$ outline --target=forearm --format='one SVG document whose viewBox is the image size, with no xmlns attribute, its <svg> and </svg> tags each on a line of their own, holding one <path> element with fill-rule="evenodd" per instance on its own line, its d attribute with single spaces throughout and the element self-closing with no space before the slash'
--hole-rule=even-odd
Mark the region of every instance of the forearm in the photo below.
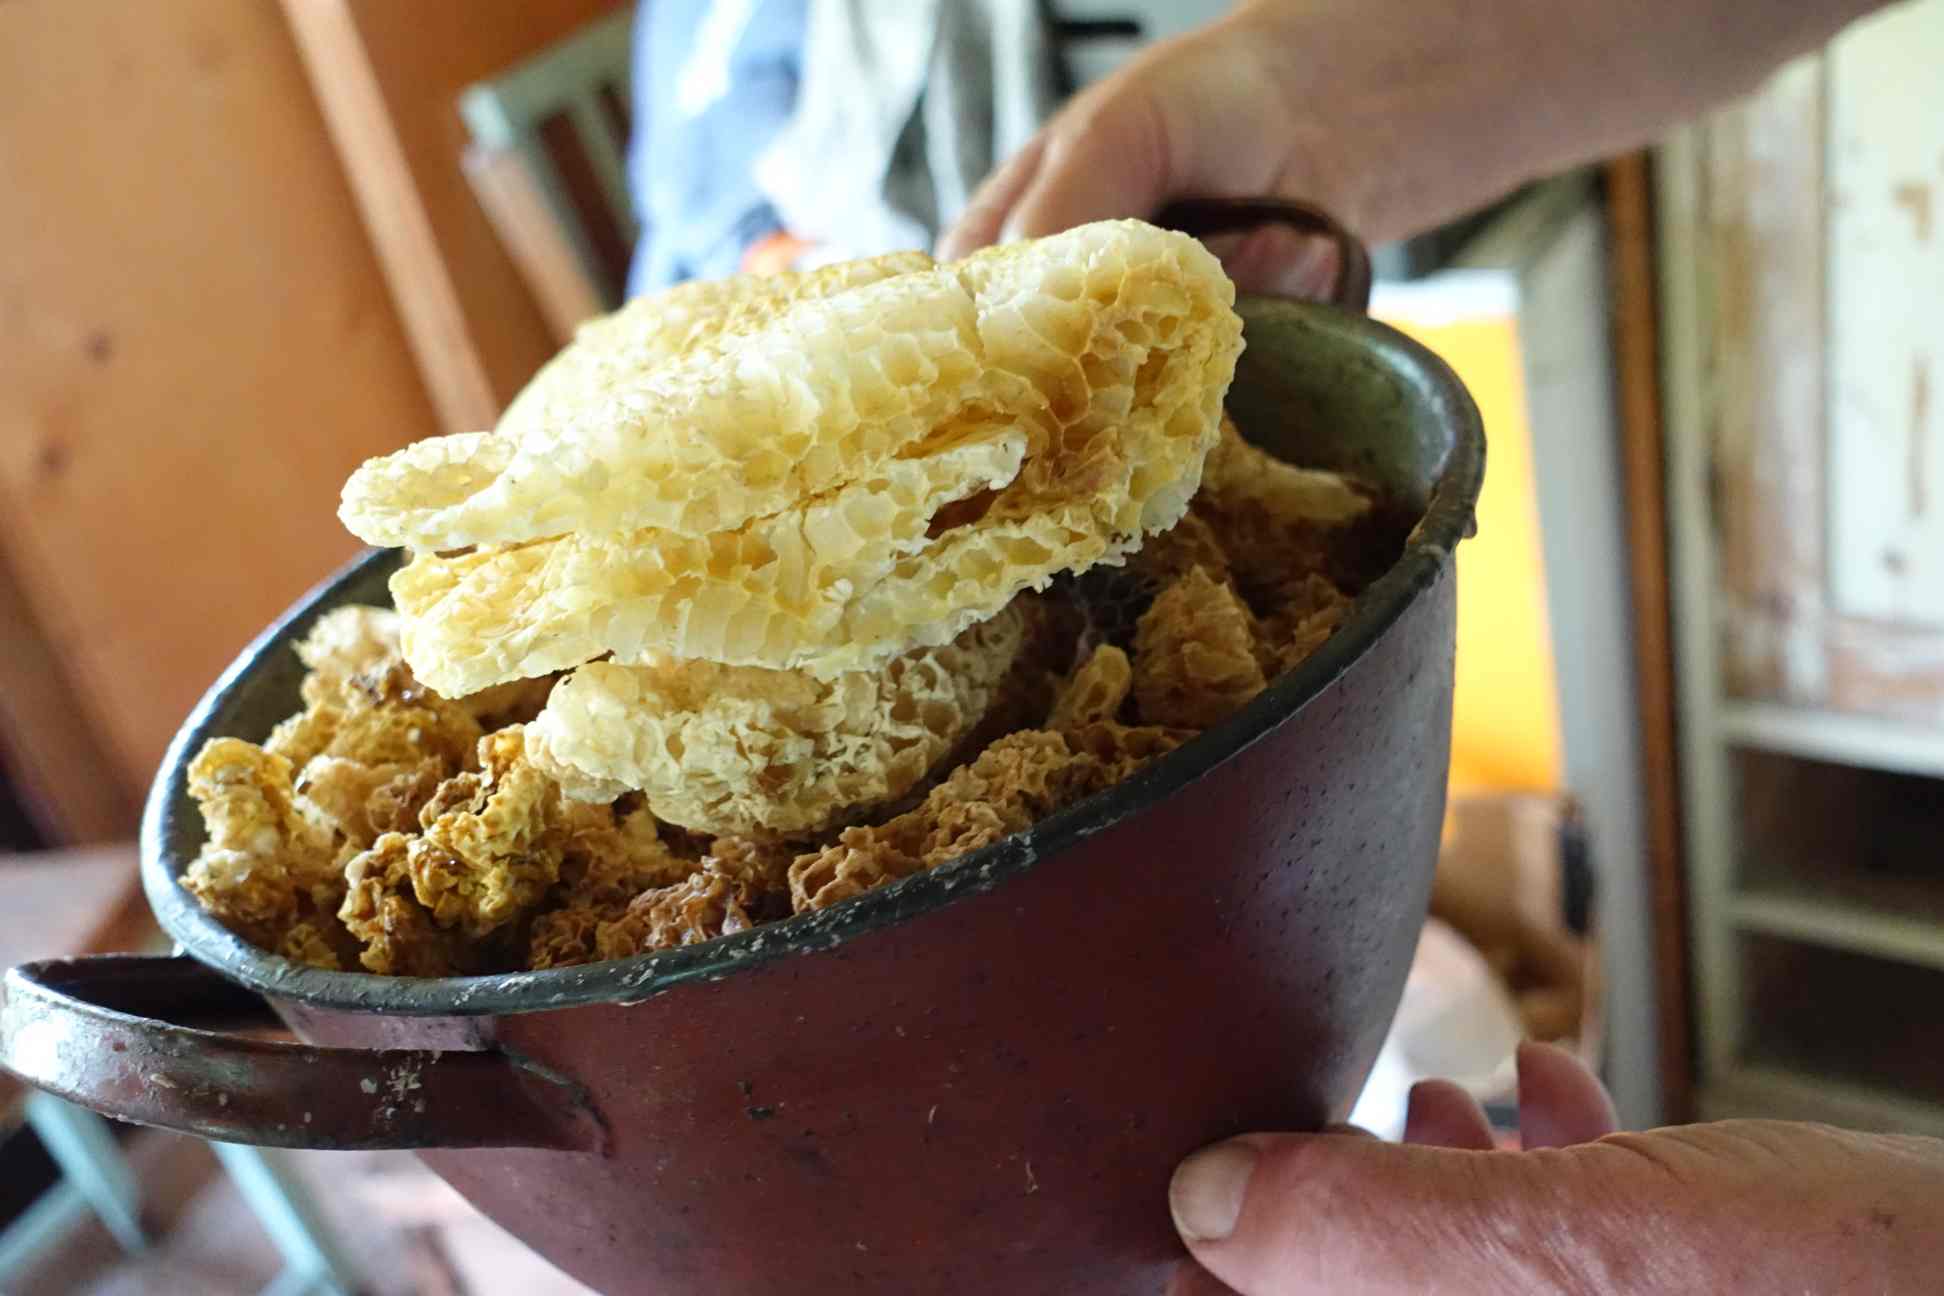
<svg viewBox="0 0 1944 1296">
<path fill-rule="evenodd" d="M 1224 25 L 1272 60 L 1281 119 L 1296 124 L 1298 153 L 1314 175 L 1295 178 L 1372 240 L 1406 235 L 1471 209 L 1537 176 L 1649 142 L 1676 124 L 1751 89 L 1786 59 L 1813 48 L 1883 0 L 1481 0 L 1469 4 L 1439 0 L 1249 0 Z"/>
</svg>

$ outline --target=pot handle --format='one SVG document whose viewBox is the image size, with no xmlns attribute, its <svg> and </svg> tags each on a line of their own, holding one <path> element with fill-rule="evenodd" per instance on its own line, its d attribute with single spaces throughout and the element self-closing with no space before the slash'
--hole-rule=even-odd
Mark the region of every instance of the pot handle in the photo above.
<svg viewBox="0 0 1944 1296">
<path fill-rule="evenodd" d="M 1195 198 L 1178 200 L 1168 205 L 1155 217 L 1155 223 L 1199 238 L 1245 232 L 1267 224 L 1284 224 L 1305 233 L 1327 237 L 1335 246 L 1337 254 L 1337 276 L 1330 293 L 1323 300 L 1337 308 L 1359 314 L 1368 312 L 1373 275 L 1368 249 L 1355 235 L 1323 210 L 1293 200 L 1263 197 L 1259 198 Z"/>
<path fill-rule="evenodd" d="M 606 1130 L 578 1085 L 505 1051 L 327 1048 L 244 1033 L 283 1029 L 266 1000 L 188 957 L 106 955 L 30 963 L 11 968 L 0 983 L 0 1065 L 34 1086 L 110 1117 L 225 1142 L 320 1149 L 523 1147 L 601 1151 Z"/>
</svg>

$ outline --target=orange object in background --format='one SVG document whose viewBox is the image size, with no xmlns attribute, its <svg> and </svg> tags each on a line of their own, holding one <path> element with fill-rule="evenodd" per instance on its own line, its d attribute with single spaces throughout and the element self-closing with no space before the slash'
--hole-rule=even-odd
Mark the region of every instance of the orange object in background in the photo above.
<svg viewBox="0 0 1944 1296">
<path fill-rule="evenodd" d="M 1478 508 L 1478 535 L 1458 549 L 1458 619 L 1451 778 L 1452 794 L 1489 791 L 1558 792 L 1563 778 L 1556 670 L 1546 604 L 1544 568 L 1518 323 L 1516 279 L 1509 273 L 1462 269 L 1404 285 L 1381 285 L 1371 313 L 1426 345 L 1448 362 L 1474 397 L 1482 414 L 1488 442 L 1487 473 Z"/>
<path fill-rule="evenodd" d="M 1598 1065 L 1600 1036 L 1598 958 L 1590 927 L 1591 898 L 1584 895 L 1585 877 L 1573 875 L 1575 857 L 1584 868 L 1584 839 L 1579 807 L 1561 795 L 1509 794 L 1455 795 L 1451 802 L 1429 911 L 1472 945 L 1512 996 L 1525 1037 L 1575 1048 L 1589 1065 Z"/>
<path fill-rule="evenodd" d="M 783 231 L 776 231 L 755 243 L 745 251 L 741 265 L 743 273 L 763 275 L 778 273 L 792 269 L 800 257 L 816 245 Z"/>
</svg>

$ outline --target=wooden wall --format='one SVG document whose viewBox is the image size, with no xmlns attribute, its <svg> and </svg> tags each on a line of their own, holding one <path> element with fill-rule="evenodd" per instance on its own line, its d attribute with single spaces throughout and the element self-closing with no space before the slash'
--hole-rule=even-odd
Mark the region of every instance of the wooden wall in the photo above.
<svg viewBox="0 0 1944 1296">
<path fill-rule="evenodd" d="M 1933 2 L 1907 6 L 1859 27 L 1831 46 L 1825 74 L 1828 316 L 1827 392 L 1830 425 L 1829 551 L 1832 604 L 1845 617 L 1935 631 L 1944 643 L 1944 228 L 1944 5 Z M 1938 655 L 1932 679 L 1944 694 L 1944 654 Z"/>
<path fill-rule="evenodd" d="M 1934 1062 L 1944 1020 L 1937 991 L 1944 927 L 1937 844 L 1944 836 L 1944 464 L 1944 420 L 1931 393 L 1944 325 L 1944 248 L 1932 209 L 1944 186 L 1944 0 L 1906 0 L 1848 29 L 1823 51 L 1789 66 L 1733 111 L 1676 134 L 1660 152 L 1658 172 L 1670 532 L 1673 561 L 1682 795 L 1699 1066 L 1698 1115 L 1803 1118 L 1915 1133 L 1944 1131 L 1944 1094 Z"/>
<path fill-rule="evenodd" d="M 359 460 L 439 428 L 280 8 L 263 0 L 170 0 L 166 3 L 75 4 L 62 0 L 17 0 L 0 6 L 0 462 L 0 566 L 9 641 L 24 633 L 49 654 L 38 669 L 12 648 L 0 670 L 9 764 L 66 838 L 105 837 L 132 828 L 132 809 L 176 724 L 225 662 L 280 609 L 358 547 L 333 516 L 339 485 Z"/>
<path fill-rule="evenodd" d="M 469 136 L 456 108 L 460 92 L 621 7 L 619 0 L 285 0 L 282 5 L 299 45 L 445 430 L 455 432 L 484 429 L 556 347 L 555 335 L 460 169 Z"/>
<path fill-rule="evenodd" d="M 1701 136 L 1715 499 L 1727 692 L 1738 698 L 1944 726 L 1944 182 L 1943 1 L 1923 0 L 1895 7 L 1849 30 L 1824 53 L 1793 65 L 1748 103 L 1712 122 Z"/>
</svg>

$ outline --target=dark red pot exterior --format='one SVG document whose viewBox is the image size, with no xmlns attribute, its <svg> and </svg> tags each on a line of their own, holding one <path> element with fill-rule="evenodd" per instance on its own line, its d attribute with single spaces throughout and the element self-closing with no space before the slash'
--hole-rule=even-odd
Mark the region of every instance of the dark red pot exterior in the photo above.
<svg viewBox="0 0 1944 1296">
<path fill-rule="evenodd" d="M 1188 786 L 990 890 L 812 954 L 755 965 L 723 981 L 677 986 L 635 1006 L 598 1005 L 472 1021 L 501 1045 L 583 1084 L 612 1134 L 609 1155 L 529 1150 L 425 1151 L 424 1160 L 484 1211 L 581 1281 L 611 1296 L 906 1296 L 914 1292 L 1160 1296 L 1182 1258 L 1165 1205 L 1171 1169 L 1194 1148 L 1243 1131 L 1312 1129 L 1348 1114 L 1396 1007 L 1425 911 L 1440 833 L 1450 736 L 1454 587 L 1450 565 L 1344 674 L 1263 738 Z M 322 1011 L 286 1002 L 278 1006 L 307 1039 L 342 1045 L 438 1046 L 456 1022 Z"/>
<path fill-rule="evenodd" d="M 213 735 L 259 739 L 295 708 L 303 666 L 290 650 L 328 606 L 382 601 L 397 554 L 369 554 L 323 584 L 241 654 L 179 731 L 151 793 L 143 830 L 143 885 L 183 957 L 46 960 L 0 976 L 0 1065 L 53 1093 L 121 1118 L 238 1142 L 335 1148 L 410 1147 L 516 1236 L 611 1296 L 802 1296 L 934 1293 L 1162 1296 L 1185 1259 L 1167 1218 L 1166 1182 L 1184 1154 L 1245 1130 L 1309 1130 L 1347 1114 L 1396 1008 L 1425 909 L 1439 842 L 1450 740 L 1455 546 L 1469 530 L 1485 456 L 1476 410 L 1446 366 L 1395 331 L 1329 307 L 1243 298 L 1247 345 L 1227 405 L 1245 434 L 1284 459 L 1356 473 L 1423 515 L 1399 561 L 1367 590 L 1333 638 L 1237 715 L 1118 786 L 967 858 L 836 907 L 689 948 L 549 972 L 422 980 L 307 968 L 251 946 L 216 923 L 176 881 L 204 841 L 185 771 Z M 263 1015 L 257 994 L 322 1050 L 238 1033 Z"/>
</svg>

